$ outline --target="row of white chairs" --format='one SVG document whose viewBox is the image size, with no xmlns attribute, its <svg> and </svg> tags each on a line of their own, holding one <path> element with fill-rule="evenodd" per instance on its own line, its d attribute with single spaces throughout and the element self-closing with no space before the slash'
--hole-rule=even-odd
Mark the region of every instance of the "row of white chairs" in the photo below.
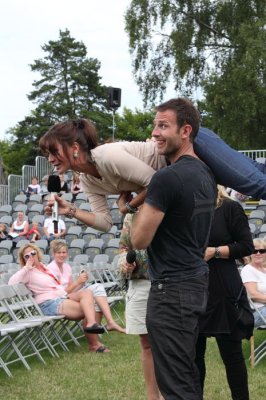
<svg viewBox="0 0 266 400">
<path fill-rule="evenodd" d="M 251 357 L 250 355 L 251 367 L 254 368 L 266 355 L 266 339 L 256 347 L 255 344 L 255 339 L 253 335 L 251 338 Z M 260 308 L 255 305 L 253 301 L 249 298 L 249 301 L 252 308 L 254 310 L 258 313 L 260 317 L 263 322 L 263 324 L 259 326 L 254 328 L 254 334 L 256 330 L 265 330 L 266 333 L 266 319 L 262 313 L 261 314 Z"/>
<path fill-rule="evenodd" d="M 80 322 L 67 320 L 64 316 L 45 316 L 29 291 L 24 284 L 11 285 L 0 283 L 0 365 L 9 377 L 13 377 L 10 368 L 11 363 L 21 362 L 27 370 L 31 370 L 26 358 L 36 356 L 42 363 L 47 363 L 41 353 L 44 351 L 54 357 L 59 357 L 57 347 L 69 352 L 68 343 L 72 342 L 79 346 L 79 339 L 84 337 L 83 330 Z M 115 319 L 124 325 L 124 321 L 120 314 L 116 308 L 125 298 L 125 288 L 121 282 L 116 260 L 112 264 L 100 261 L 83 265 L 77 264 L 72 264 L 72 270 L 74 278 L 78 276 L 82 269 L 88 271 L 89 283 L 101 283 L 105 288 L 109 305 L 115 315 Z M 19 266 L 17 264 L 12 272 L 8 272 L 0 273 L 0 277 L 4 275 L 9 279 Z"/>
<path fill-rule="evenodd" d="M 27 370 L 31 369 L 27 361 L 27 357 L 37 357 L 42 363 L 47 364 L 42 355 L 43 350 L 53 357 L 60 357 L 56 347 L 58 347 L 65 351 L 69 351 L 68 344 L 70 341 L 80 347 L 79 339 L 84 336 L 82 328 L 79 322 L 67 320 L 64 315 L 56 316 L 45 316 L 27 288 L 24 284 L 19 284 L 15 285 L 0 285 L 0 365 L 9 377 L 13 377 L 10 369 L 10 365 L 16 362 L 20 361 Z"/>
</svg>

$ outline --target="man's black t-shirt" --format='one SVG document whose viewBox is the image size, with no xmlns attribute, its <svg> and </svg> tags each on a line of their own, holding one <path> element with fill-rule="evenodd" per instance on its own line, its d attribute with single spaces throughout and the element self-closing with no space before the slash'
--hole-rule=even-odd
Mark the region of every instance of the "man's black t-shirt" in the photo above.
<svg viewBox="0 0 266 400">
<path fill-rule="evenodd" d="M 216 200 L 216 183 L 210 170 L 205 164 L 195 157 L 187 156 L 182 156 L 173 164 L 155 173 L 151 180 L 145 202 L 163 211 L 165 215 L 148 249 L 150 265 L 150 274 L 151 280 L 157 279 L 172 278 L 183 280 L 204 274 L 208 269 L 207 263 L 203 259 L 205 250 L 207 246 Z"/>
</svg>

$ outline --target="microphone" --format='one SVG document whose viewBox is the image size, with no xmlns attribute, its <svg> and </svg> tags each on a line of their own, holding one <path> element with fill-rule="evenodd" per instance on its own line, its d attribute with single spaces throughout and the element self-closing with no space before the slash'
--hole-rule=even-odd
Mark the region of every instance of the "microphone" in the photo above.
<svg viewBox="0 0 266 400">
<path fill-rule="evenodd" d="M 48 179 L 48 187 L 47 185 L 48 190 L 51 194 L 51 199 L 54 199 L 54 194 L 59 193 L 61 189 L 61 183 L 60 179 L 58 175 L 50 175 Z M 55 200 L 54 205 L 52 211 L 52 220 L 54 224 L 54 233 L 58 234 L 58 204 Z"/>
<path fill-rule="evenodd" d="M 130 250 L 127 252 L 126 259 L 127 263 L 132 264 L 136 261 L 136 251 L 134 250 Z"/>
</svg>

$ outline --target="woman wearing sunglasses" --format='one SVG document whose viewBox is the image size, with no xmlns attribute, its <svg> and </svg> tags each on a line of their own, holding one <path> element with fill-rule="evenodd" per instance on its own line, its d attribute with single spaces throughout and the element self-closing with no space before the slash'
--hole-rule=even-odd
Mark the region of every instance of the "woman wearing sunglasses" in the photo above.
<svg viewBox="0 0 266 400">
<path fill-rule="evenodd" d="M 62 315 L 71 320 L 79 320 L 84 319 L 84 333 L 97 334 L 104 333 L 104 328 L 96 322 L 93 296 L 91 291 L 85 291 L 73 293 L 67 293 L 62 283 L 42 262 L 42 254 L 40 250 L 36 245 L 30 244 L 26 244 L 20 248 L 18 256 L 21 269 L 12 276 L 7 284 L 11 285 L 19 283 L 24 283 L 31 292 L 45 315 Z"/>
<path fill-rule="evenodd" d="M 255 249 L 253 253 L 250 257 L 250 262 L 242 269 L 241 274 L 242 280 L 247 290 L 249 297 L 254 301 L 254 305 L 258 308 L 260 313 L 266 318 L 266 251 L 265 244 L 264 240 L 258 238 L 253 240 Z M 255 327 L 265 324 L 257 310 L 254 313 L 254 321 Z"/>
</svg>

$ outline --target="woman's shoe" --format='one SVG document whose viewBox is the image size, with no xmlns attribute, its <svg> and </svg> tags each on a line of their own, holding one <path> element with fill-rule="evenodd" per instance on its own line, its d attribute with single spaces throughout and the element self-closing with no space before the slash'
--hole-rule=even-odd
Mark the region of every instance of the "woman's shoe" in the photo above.
<svg viewBox="0 0 266 400">
<path fill-rule="evenodd" d="M 96 323 L 94 324 L 93 325 L 89 327 L 85 327 L 84 330 L 85 333 L 96 334 L 103 334 L 105 331 L 104 327 Z"/>
</svg>

